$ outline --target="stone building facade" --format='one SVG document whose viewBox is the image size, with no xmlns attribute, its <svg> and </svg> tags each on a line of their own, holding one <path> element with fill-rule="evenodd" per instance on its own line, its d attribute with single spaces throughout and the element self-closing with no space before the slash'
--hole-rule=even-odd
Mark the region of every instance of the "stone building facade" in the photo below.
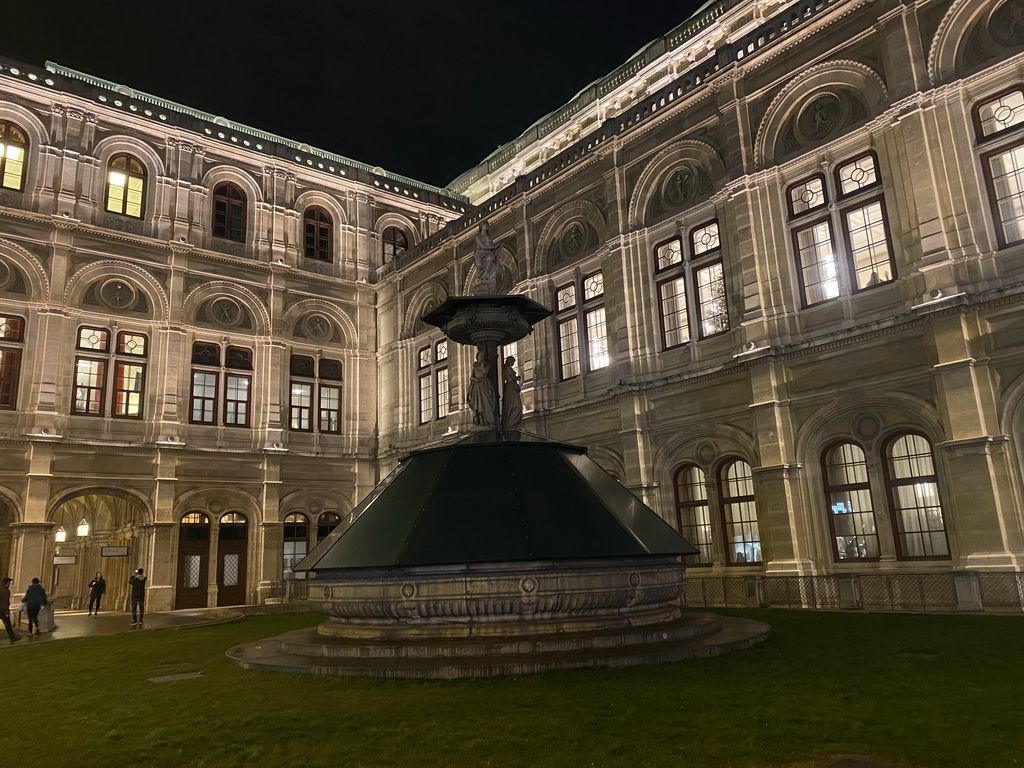
<svg viewBox="0 0 1024 768">
<path fill-rule="evenodd" d="M 102 562 L 128 567 L 74 527 L 96 519 L 106 546 L 129 546 L 131 562 L 150 566 L 157 606 L 264 600 L 279 595 L 290 558 L 337 520 L 408 450 L 440 443 L 472 428 L 464 394 L 472 360 L 418 319 L 447 296 L 467 293 L 473 278 L 473 238 L 483 219 L 500 249 L 500 287 L 552 307 L 556 314 L 515 346 L 528 431 L 589 447 L 594 458 L 702 549 L 689 563 L 691 583 L 702 580 L 1007 573 L 1019 591 L 1024 544 L 1024 354 L 1020 351 L 1024 281 L 1024 10 L 1019 0 L 726 0 L 709 6 L 440 190 L 72 72 L 3 65 L 0 123 L 20 133 L 25 162 L 9 154 L 0 173 L 0 312 L 11 318 L 0 341 L 5 372 L 0 383 L 0 562 L 23 582 L 60 557 L 77 559 L 53 572 L 79 582 Z M 957 591 L 956 605 L 981 604 L 977 579 Z"/>
</svg>

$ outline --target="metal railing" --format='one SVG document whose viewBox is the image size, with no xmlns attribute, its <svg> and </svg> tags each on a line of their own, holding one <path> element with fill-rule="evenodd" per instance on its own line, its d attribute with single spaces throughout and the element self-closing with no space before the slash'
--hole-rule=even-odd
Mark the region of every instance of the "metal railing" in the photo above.
<svg viewBox="0 0 1024 768">
<path fill-rule="evenodd" d="M 876 573 L 803 576 L 742 576 L 702 577 L 687 576 L 683 603 L 689 607 L 760 607 L 909 612 L 1024 612 L 1024 574 L 1016 572 L 943 572 L 939 573 Z"/>
</svg>

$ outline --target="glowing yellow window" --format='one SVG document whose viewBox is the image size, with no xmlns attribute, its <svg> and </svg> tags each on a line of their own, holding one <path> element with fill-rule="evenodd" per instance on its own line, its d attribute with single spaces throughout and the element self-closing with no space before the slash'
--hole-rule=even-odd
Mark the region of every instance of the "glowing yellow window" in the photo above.
<svg viewBox="0 0 1024 768">
<path fill-rule="evenodd" d="M 0 121 L 0 187 L 22 191 L 24 186 L 24 165 L 28 143 L 24 132 L 14 124 L 6 121 Z"/>
<path fill-rule="evenodd" d="M 109 211 L 141 219 L 143 212 L 145 181 L 145 169 L 139 161 L 129 155 L 123 154 L 113 157 L 108 165 L 106 208 Z"/>
</svg>

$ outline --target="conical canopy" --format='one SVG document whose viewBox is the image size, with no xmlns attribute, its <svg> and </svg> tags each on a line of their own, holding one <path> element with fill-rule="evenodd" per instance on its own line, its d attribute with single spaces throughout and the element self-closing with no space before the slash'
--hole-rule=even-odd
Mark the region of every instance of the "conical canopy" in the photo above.
<svg viewBox="0 0 1024 768">
<path fill-rule="evenodd" d="M 452 445 L 412 453 L 359 504 L 353 525 L 328 537 L 294 567 L 297 571 L 399 566 L 414 566 L 591 558 L 611 558 L 697 554 L 697 550 L 650 509 L 591 460 L 585 448 L 556 442 L 519 432 L 494 430 L 481 432 Z"/>
</svg>

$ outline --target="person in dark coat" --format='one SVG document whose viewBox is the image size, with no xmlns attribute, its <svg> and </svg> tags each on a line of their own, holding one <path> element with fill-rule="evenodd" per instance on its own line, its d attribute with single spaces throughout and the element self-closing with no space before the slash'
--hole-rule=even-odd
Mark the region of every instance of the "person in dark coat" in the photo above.
<svg viewBox="0 0 1024 768">
<path fill-rule="evenodd" d="M 102 598 L 106 590 L 106 583 L 101 573 L 97 572 L 94 578 L 88 585 L 90 590 L 89 611 L 89 615 L 98 614 L 100 610 L 100 606 Z"/>
<path fill-rule="evenodd" d="M 143 574 L 143 569 L 139 568 L 135 572 L 129 581 L 131 592 L 132 625 L 142 625 L 144 617 L 145 590 L 147 578 Z"/>
<path fill-rule="evenodd" d="M 28 618 L 28 633 L 32 635 L 33 629 L 36 635 L 40 634 L 38 622 L 38 617 L 40 610 L 43 606 L 48 605 L 48 600 L 44 588 L 42 587 L 38 578 L 33 578 L 31 583 L 22 599 L 22 603 L 26 604 L 26 610 Z"/>
<path fill-rule="evenodd" d="M 11 577 L 4 577 L 0 582 L 0 618 L 7 633 L 11 643 L 17 642 L 21 638 L 14 633 L 10 618 L 10 602 L 11 594 L 9 586 L 12 581 Z"/>
</svg>

